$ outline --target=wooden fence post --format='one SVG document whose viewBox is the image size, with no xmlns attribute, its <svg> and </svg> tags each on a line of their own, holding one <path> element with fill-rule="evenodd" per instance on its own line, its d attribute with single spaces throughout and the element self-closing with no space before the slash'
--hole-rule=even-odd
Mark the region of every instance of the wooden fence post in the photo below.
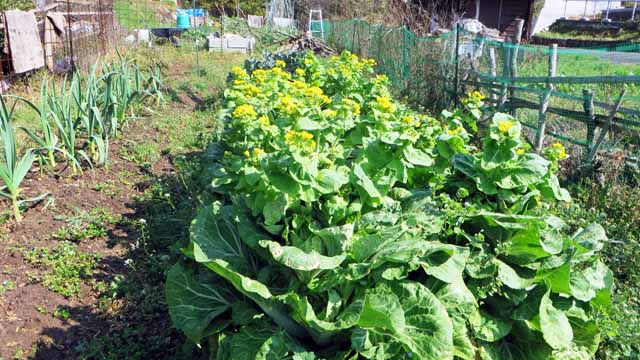
<svg viewBox="0 0 640 360">
<path fill-rule="evenodd" d="M 542 150 L 546 128 L 546 117 L 551 95 L 554 89 L 554 85 L 549 81 L 546 86 L 547 89 L 545 93 L 541 98 L 540 108 L 538 118 L 538 127 L 536 135 L 535 149 L 538 153 Z M 555 77 L 557 66 L 557 43 L 550 46 L 548 77 Z"/>
<path fill-rule="evenodd" d="M 588 162 L 592 163 L 595 158 L 600 147 L 605 138 L 607 133 L 611 128 L 612 122 L 616 114 L 620 108 L 625 94 L 627 90 L 623 88 L 616 103 L 610 112 L 604 127 L 602 128 L 597 141 L 591 149 L 588 158 Z"/>
<path fill-rule="evenodd" d="M 491 72 L 491 76 L 495 79 L 497 76 L 497 66 L 496 59 L 495 48 L 491 47 L 490 49 L 489 47 L 489 56 Z M 493 100 L 497 100 L 497 96 L 496 94 L 492 92 L 491 97 Z M 495 81 L 492 81 L 492 84 L 495 84 Z M 494 90 L 494 88 L 491 89 Z"/>
<path fill-rule="evenodd" d="M 460 23 L 456 24 L 455 53 L 455 75 L 454 79 L 455 93 L 455 103 L 456 107 L 459 106 L 460 101 L 459 97 L 460 81 L 459 83 L 460 61 L 459 53 L 460 51 Z"/>
<path fill-rule="evenodd" d="M 499 107 L 499 111 L 503 111 L 507 101 L 508 95 L 508 88 L 513 85 L 510 82 L 511 75 L 510 66 L 511 65 L 510 58 L 510 50 L 507 44 L 503 44 L 503 67 L 502 71 L 503 75 L 501 90 L 501 95 Z"/>
<path fill-rule="evenodd" d="M 524 19 L 516 19 L 516 27 L 514 36 L 513 41 L 514 47 L 511 53 L 511 57 L 509 60 L 511 63 L 511 78 L 516 78 L 518 75 L 518 60 L 519 46 L 521 42 L 524 24 Z M 510 91 L 510 96 L 513 100 L 515 97 L 515 89 L 512 87 Z M 511 112 L 513 116 L 516 116 L 517 107 L 512 107 Z"/>
<path fill-rule="evenodd" d="M 596 121 L 595 117 L 594 102 L 594 94 L 592 90 L 588 89 L 584 89 L 583 92 L 584 100 L 583 107 L 587 117 L 587 133 L 586 140 L 589 149 L 593 146 L 593 142 L 595 135 Z"/>
</svg>

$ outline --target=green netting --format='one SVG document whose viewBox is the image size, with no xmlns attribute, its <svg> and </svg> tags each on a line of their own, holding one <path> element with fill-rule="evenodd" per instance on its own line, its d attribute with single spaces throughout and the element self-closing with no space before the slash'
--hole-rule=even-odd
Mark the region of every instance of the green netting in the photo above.
<svg viewBox="0 0 640 360">
<path fill-rule="evenodd" d="M 454 84 L 447 80 L 455 76 L 455 35 L 449 34 L 439 37 L 419 37 L 403 27 L 389 27 L 381 25 L 372 25 L 360 20 L 348 21 L 325 21 L 324 25 L 327 41 L 339 50 L 348 50 L 359 55 L 375 59 L 379 71 L 387 75 L 399 94 L 411 102 L 417 103 L 431 109 L 446 107 L 453 99 L 450 92 L 455 92 Z"/>
<path fill-rule="evenodd" d="M 407 29 L 373 25 L 360 20 L 324 22 L 327 41 L 339 50 L 349 50 L 361 56 L 377 59 L 379 71 L 388 75 L 397 92 L 408 100 L 432 110 L 438 110 L 452 105 L 455 98 L 471 90 L 480 89 L 488 96 L 487 103 L 495 109 L 511 112 L 531 129 L 530 138 L 534 137 L 540 117 L 542 100 L 548 96 L 549 100 L 546 116 L 547 136 L 588 148 L 592 147 L 600 129 L 604 127 L 613 104 L 623 88 L 627 91 L 622 106 L 614 118 L 615 136 L 609 136 L 603 147 L 621 149 L 636 153 L 640 142 L 638 135 L 640 128 L 640 54 L 605 51 L 601 49 L 557 49 L 557 69 L 555 78 L 548 80 L 551 47 L 545 46 L 522 45 L 498 41 L 462 31 L 453 31 L 438 37 L 419 37 Z M 638 44 L 626 44 L 624 50 L 631 50 Z M 547 81 L 556 82 L 553 89 L 548 87 Z"/>
</svg>

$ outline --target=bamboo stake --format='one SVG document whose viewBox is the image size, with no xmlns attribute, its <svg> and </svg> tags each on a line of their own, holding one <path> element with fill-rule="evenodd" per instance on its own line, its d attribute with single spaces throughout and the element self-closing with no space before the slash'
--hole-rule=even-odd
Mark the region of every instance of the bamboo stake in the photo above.
<svg viewBox="0 0 640 360">
<path fill-rule="evenodd" d="M 536 135 L 535 151 L 539 153 L 542 150 L 546 128 L 546 116 L 551 96 L 555 86 L 550 82 L 546 86 L 547 90 L 543 97 L 542 95 L 538 119 L 538 129 Z M 557 63 L 557 43 L 550 46 L 548 74 L 549 77 L 553 77 L 556 75 Z"/>
</svg>

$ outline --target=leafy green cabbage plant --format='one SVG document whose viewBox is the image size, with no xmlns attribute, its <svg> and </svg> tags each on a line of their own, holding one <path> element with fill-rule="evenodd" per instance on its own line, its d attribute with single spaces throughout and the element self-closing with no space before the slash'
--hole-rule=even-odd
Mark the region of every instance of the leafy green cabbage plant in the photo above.
<svg viewBox="0 0 640 360">
<path fill-rule="evenodd" d="M 391 98 L 386 77 L 373 74 L 373 62 L 347 53 L 323 61 L 308 53 L 293 72 L 284 71 L 286 64 L 279 60 L 272 69 L 258 69 L 250 73 L 235 67 L 220 116 L 226 127 L 221 141 L 208 149 L 218 157 L 209 167 L 214 190 L 220 194 L 220 200 L 202 209 L 192 224 L 190 245 L 183 250 L 189 260 L 175 265 L 167 275 L 166 295 L 173 323 L 195 342 L 208 341 L 212 359 L 589 359 L 595 352 L 600 340 L 593 313 L 610 302 L 612 273 L 597 257 L 606 239 L 604 228 L 596 224 L 567 235 L 562 220 L 549 214 L 549 203 L 571 200 L 553 172 L 562 156 L 542 156 L 525 152 L 518 122 L 506 115 L 496 114 L 478 150 L 468 142 L 476 130 L 467 119 L 478 116 L 479 95 L 466 108 L 442 121 L 416 113 Z"/>
</svg>

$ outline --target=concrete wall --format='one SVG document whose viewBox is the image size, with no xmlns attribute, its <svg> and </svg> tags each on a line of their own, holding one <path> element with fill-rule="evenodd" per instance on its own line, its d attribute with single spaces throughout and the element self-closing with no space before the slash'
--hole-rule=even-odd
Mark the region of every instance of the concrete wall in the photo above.
<svg viewBox="0 0 640 360">
<path fill-rule="evenodd" d="M 538 18 L 534 20 L 532 34 L 537 33 L 546 29 L 558 19 L 564 17 L 570 18 L 575 17 L 582 17 L 585 12 L 585 1 L 576 1 L 574 0 L 566 2 L 566 15 L 565 14 L 565 0 L 546 0 L 545 4 Z M 587 7 L 587 16 L 598 14 L 607 9 L 607 1 L 601 2 L 595 2 L 592 0 L 588 0 Z M 620 8 L 622 1 L 611 1 L 611 8 Z"/>
</svg>

